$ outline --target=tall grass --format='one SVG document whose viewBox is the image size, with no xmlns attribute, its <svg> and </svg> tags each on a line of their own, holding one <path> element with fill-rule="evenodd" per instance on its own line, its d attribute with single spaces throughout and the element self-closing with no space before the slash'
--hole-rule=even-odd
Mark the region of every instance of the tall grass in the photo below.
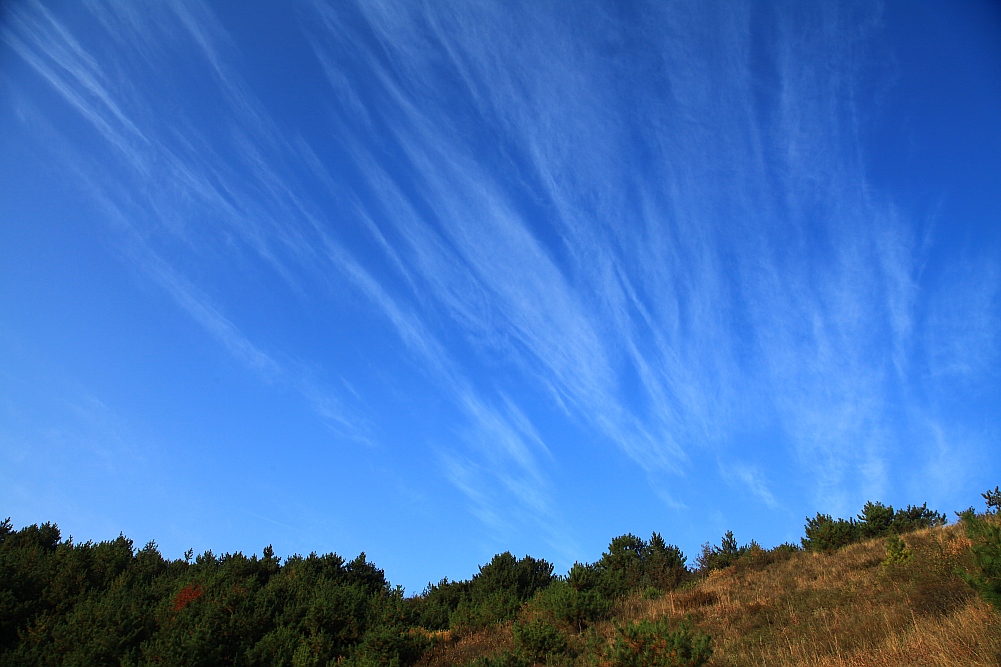
<svg viewBox="0 0 1001 667">
<path fill-rule="evenodd" d="M 906 547 L 914 554 L 902 562 L 887 559 L 887 539 L 881 538 L 851 545 L 833 553 L 779 553 L 760 550 L 733 566 L 712 572 L 682 588 L 657 597 L 637 593 L 618 602 L 612 613 L 616 619 L 594 625 L 588 634 L 571 637 L 571 644 L 580 647 L 576 657 L 560 660 L 560 664 L 588 664 L 589 658 L 584 646 L 614 641 L 616 625 L 644 619 L 666 619 L 673 625 L 688 619 L 713 638 L 713 656 L 707 665 L 732 667 L 752 665 L 788 667 L 939 666 L 1001 666 L 1001 614 L 981 599 L 955 572 L 971 567 L 970 542 L 959 525 L 918 530 L 905 536 Z M 441 644 L 421 661 L 425 667 L 463 664 L 511 646 L 510 626 L 464 638 L 459 644 Z"/>
</svg>

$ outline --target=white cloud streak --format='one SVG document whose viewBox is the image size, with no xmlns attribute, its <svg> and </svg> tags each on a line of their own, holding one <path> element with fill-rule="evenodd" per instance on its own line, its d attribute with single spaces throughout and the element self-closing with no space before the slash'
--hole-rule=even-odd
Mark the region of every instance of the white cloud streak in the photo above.
<svg viewBox="0 0 1001 667">
<path fill-rule="evenodd" d="M 764 39 L 753 5 L 641 5 L 627 22 L 610 8 L 572 16 L 555 4 L 462 3 L 454 5 L 377 2 L 301 5 L 303 30 L 330 86 L 319 97 L 357 185 L 333 177 L 332 157 L 276 123 L 229 64 L 236 47 L 207 7 L 194 0 L 157 8 L 94 0 L 87 7 L 111 37 L 120 65 L 98 57 L 39 3 L 17 6 L 2 37 L 122 157 L 129 174 L 104 169 L 92 184 L 127 234 L 132 259 L 234 357 L 263 378 L 287 377 L 321 414 L 349 432 L 361 419 L 341 396 L 308 380 L 307 365 L 261 349 L 178 266 L 184 258 L 226 253 L 266 266 L 296 291 L 352 286 L 389 323 L 423 372 L 443 389 L 468 423 L 463 451 L 440 448 L 443 470 L 485 523 L 503 531 L 511 501 L 558 538 L 560 521 L 545 470 L 558 462 L 510 382 L 484 379 L 493 368 L 529 381 L 566 416 L 595 430 L 660 482 L 687 470 L 694 446 L 714 452 L 723 476 L 772 509 L 783 501 L 735 434 L 778 428 L 816 495 L 839 505 L 885 489 L 896 409 L 887 396 L 907 390 L 924 358 L 930 376 L 961 375 L 997 356 L 998 275 L 987 260 L 968 262 L 940 294 L 922 284 L 930 243 L 866 179 L 856 103 L 879 14 L 837 6 L 795 8 L 775 16 Z M 158 96 L 135 83 L 186 51 L 211 78 L 225 113 L 222 131 L 179 119 L 174 129 L 154 119 Z M 122 178 L 137 185 L 135 200 L 115 193 Z M 365 236 L 371 252 L 347 242 L 345 228 Z M 656 488 L 667 504 L 684 507 L 668 489 Z M 939 426 L 922 437 L 941 443 Z"/>
<path fill-rule="evenodd" d="M 232 45 L 209 11 L 198 2 L 181 2 L 149 12 L 125 2 L 88 2 L 95 19 L 113 36 L 119 58 L 135 68 L 110 75 L 101 68 L 110 66 L 89 53 L 50 12 L 35 2 L 20 8 L 3 34 L 4 40 L 97 130 L 98 134 L 125 157 L 128 174 L 106 169 L 80 174 L 123 236 L 123 246 L 131 260 L 234 358 L 267 382 L 286 382 L 307 399 L 319 415 L 346 437 L 372 443 L 372 427 L 358 403 L 314 382 L 306 364 L 281 354 L 282 362 L 256 344 L 163 254 L 176 255 L 176 242 L 196 256 L 222 244 L 251 252 L 295 288 L 304 290 L 303 281 L 329 285 L 332 292 L 340 289 L 339 281 L 330 279 L 332 269 L 382 312 L 433 379 L 445 383 L 470 425 L 464 437 L 476 455 L 486 455 L 490 465 L 478 469 L 499 483 L 493 491 L 526 507 L 527 514 L 556 519 L 535 451 L 545 453 L 545 446 L 520 409 L 498 394 L 496 407 L 473 383 L 419 314 L 398 300 L 330 231 L 329 212 L 323 212 L 287 164 L 304 165 L 330 194 L 344 198 L 349 211 L 378 238 L 378 229 L 352 196 L 332 180 L 320 158 L 299 138 L 282 133 L 229 67 L 224 54 Z M 111 86 L 111 79 L 135 81 L 146 71 L 163 70 L 164 62 L 190 42 L 209 64 L 227 106 L 229 144 L 185 121 L 176 129 L 156 126 L 152 109 L 159 100 L 133 90 Z M 122 192 L 122 180 L 136 182 L 137 198 Z M 446 474 L 462 489 L 460 469 L 453 464 Z M 117 95 L 129 95 L 128 105 L 136 117 L 124 113 Z M 391 258 L 394 252 L 388 240 L 376 238 Z M 447 263 L 454 258 L 439 255 L 427 259 Z M 486 520 L 491 510 L 477 510 Z"/>
<path fill-rule="evenodd" d="M 763 80 L 752 64 L 754 8 L 733 3 L 715 13 L 677 5 L 641 8 L 641 23 L 673 29 L 644 45 L 653 52 L 631 72 L 594 49 L 598 34 L 613 49 L 627 39 L 611 16 L 577 16 L 570 22 L 556 6 L 512 7 L 482 2 L 454 7 L 366 3 L 346 12 L 318 2 L 314 8 L 324 28 L 311 34 L 332 86 L 351 98 L 343 114 L 389 135 L 397 160 L 383 163 L 362 145 L 349 150 L 390 210 L 378 235 L 395 239 L 393 263 L 480 345 L 514 360 L 575 416 L 590 421 L 646 469 L 682 469 L 689 443 L 727 450 L 739 421 L 774 412 L 820 498 L 879 494 L 886 486 L 894 407 L 886 397 L 913 372 L 921 271 L 928 248 L 917 244 L 900 212 L 874 196 L 864 170 L 856 103 L 880 13 L 846 6 L 796 9 L 777 17 L 771 54 L 775 76 Z M 750 466 L 729 474 L 769 506 L 777 502 Z M 983 326 L 969 328 L 969 318 L 939 318 L 996 338 L 998 308 L 982 303 Z M 499 142 L 483 151 L 460 128 L 472 116 Z M 351 91 L 346 71 L 364 70 L 368 100 Z M 665 91 L 659 99 L 641 99 L 652 87 L 639 77 L 652 77 Z M 640 384 L 639 396 L 623 401 L 629 376 Z M 354 39 L 360 15 L 372 41 Z M 421 91 L 446 91 L 448 103 L 429 97 Z M 999 281 L 974 266 L 991 290 Z M 952 360 L 963 356 L 931 341 Z M 469 108 L 451 108 L 457 95 Z M 991 349 L 982 339 L 970 349 Z"/>
</svg>

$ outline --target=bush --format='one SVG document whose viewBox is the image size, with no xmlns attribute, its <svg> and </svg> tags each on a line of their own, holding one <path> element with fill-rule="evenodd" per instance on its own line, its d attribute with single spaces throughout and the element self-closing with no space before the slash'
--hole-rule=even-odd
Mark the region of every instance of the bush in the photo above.
<svg viewBox="0 0 1001 667">
<path fill-rule="evenodd" d="M 477 658 L 469 663 L 470 667 L 530 667 L 532 663 L 520 653 L 515 651 L 504 651 L 494 656 L 486 656 Z"/>
<path fill-rule="evenodd" d="M 861 540 L 904 534 L 919 529 L 944 525 L 946 521 L 945 514 L 928 509 L 926 503 L 919 506 L 908 505 L 905 509 L 897 510 L 880 502 L 870 502 L 865 504 L 861 513 L 855 518 L 847 519 L 833 519 L 831 515 L 818 513 L 815 518 L 807 518 L 805 529 L 805 536 L 801 541 L 804 549 L 816 552 L 831 552 Z"/>
<path fill-rule="evenodd" d="M 530 605 L 540 613 L 552 619 L 558 623 L 562 623 L 581 631 L 589 624 L 602 619 L 607 615 L 611 602 L 596 590 L 581 591 L 574 588 L 569 581 L 561 580 L 538 592 Z"/>
<path fill-rule="evenodd" d="M 855 525 L 858 539 L 868 539 L 885 535 L 890 532 L 894 524 L 895 512 L 893 507 L 884 505 L 880 502 L 867 501 L 862 511 L 857 517 L 858 521 Z"/>
<path fill-rule="evenodd" d="M 520 600 L 526 600 L 532 597 L 536 591 L 549 585 L 553 579 L 553 565 L 542 559 L 537 559 L 527 556 L 517 560 L 509 551 L 494 556 L 490 563 L 480 567 L 478 574 L 474 575 L 470 583 L 470 592 L 473 598 L 486 597 L 500 591 L 512 594 Z"/>
<path fill-rule="evenodd" d="M 987 507 L 987 511 L 996 514 L 1001 514 L 1001 486 L 996 486 L 993 491 L 989 490 L 982 494 L 982 496 L 985 500 Z"/>
<path fill-rule="evenodd" d="M 500 590 L 484 595 L 462 599 L 449 618 L 449 627 L 454 630 L 465 631 L 475 631 L 497 623 L 509 620 L 517 616 L 523 602 L 511 592 Z"/>
<path fill-rule="evenodd" d="M 515 644 L 520 653 L 530 662 L 542 662 L 551 656 L 561 655 L 566 652 L 568 645 L 567 637 L 558 627 L 549 620 L 543 617 L 518 622 L 513 625 L 512 632 Z"/>
<path fill-rule="evenodd" d="M 707 543 L 703 545 L 701 554 L 696 560 L 699 570 L 703 572 L 726 568 L 732 565 L 755 548 L 761 549 L 754 541 L 748 545 L 738 546 L 732 531 L 727 531 L 721 540 L 721 545 L 717 547 Z"/>
<path fill-rule="evenodd" d="M 435 586 L 429 586 L 420 597 L 408 603 L 414 622 L 430 630 L 450 628 L 456 630 L 475 630 L 516 617 L 523 603 L 545 588 L 556 579 L 553 575 L 553 565 L 544 560 L 526 556 L 518 560 L 509 551 L 494 556 L 490 562 L 480 567 L 479 572 L 468 581 L 450 582 L 445 578 Z"/>
<path fill-rule="evenodd" d="M 831 552 L 858 540 L 858 527 L 853 519 L 846 520 L 840 519 L 834 520 L 831 515 L 818 513 L 815 518 L 807 518 L 807 523 L 805 527 L 805 536 L 801 541 L 804 549 L 816 552 Z"/>
<path fill-rule="evenodd" d="M 902 539 L 895 535 L 891 535 L 887 540 L 886 549 L 886 556 L 882 563 L 884 568 L 888 568 L 905 564 L 912 559 L 913 553 Z"/>
<path fill-rule="evenodd" d="M 659 533 L 653 532 L 644 555 L 644 583 L 662 591 L 671 590 L 679 585 L 687 572 L 685 565 L 686 557 L 682 551 L 676 546 L 667 544 Z"/>
<path fill-rule="evenodd" d="M 450 622 L 450 616 L 456 609 L 464 597 L 468 596 L 469 581 L 451 581 L 444 578 L 437 584 L 429 584 L 421 594 L 407 600 L 414 625 L 430 630 L 444 630 L 449 628 Z"/>
<path fill-rule="evenodd" d="M 668 545 L 658 533 L 654 532 L 648 542 L 630 533 L 614 538 L 600 560 L 592 566 L 575 565 L 569 574 L 574 587 L 595 588 L 608 598 L 620 597 L 635 589 L 650 586 L 663 590 L 670 590 L 678 585 L 686 574 L 685 563 L 686 558 L 679 548 L 673 545 Z"/>
<path fill-rule="evenodd" d="M 976 568 L 975 572 L 961 572 L 963 579 L 997 610 L 1001 611 L 1001 513 L 989 511 L 991 507 L 996 507 L 1001 499 L 996 488 L 994 492 L 988 491 L 983 495 L 988 505 L 988 512 L 978 516 L 971 509 L 961 514 L 962 522 L 967 536 L 972 542 L 971 550 Z"/>
<path fill-rule="evenodd" d="M 896 510 L 891 528 L 895 532 L 900 534 L 920 529 L 946 525 L 946 516 L 939 512 L 927 509 L 927 503 L 923 503 L 921 507 L 908 505 L 906 509 L 900 509 Z"/>
<path fill-rule="evenodd" d="M 341 661 L 347 667 L 369 665 L 389 666 L 415 663 L 430 644 L 427 637 L 420 634 L 408 632 L 406 628 L 386 625 L 375 627 L 367 632 L 362 642 L 356 648 L 349 661 Z"/>
<path fill-rule="evenodd" d="M 655 621 L 643 620 L 633 624 L 624 626 L 615 625 L 617 634 L 613 643 L 605 648 L 601 656 L 600 664 L 604 667 L 696 667 L 707 662 L 712 655 L 711 638 L 704 633 L 696 633 L 689 622 L 683 622 L 677 629 L 672 631 L 666 618 Z"/>
</svg>

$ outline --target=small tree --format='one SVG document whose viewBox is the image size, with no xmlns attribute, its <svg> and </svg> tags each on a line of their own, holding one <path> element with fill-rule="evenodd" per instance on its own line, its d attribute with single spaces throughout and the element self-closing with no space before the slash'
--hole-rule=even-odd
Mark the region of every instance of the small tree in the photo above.
<svg viewBox="0 0 1001 667">
<path fill-rule="evenodd" d="M 982 494 L 988 506 L 988 512 L 979 516 L 971 509 L 960 515 L 968 538 L 972 541 L 971 550 L 977 570 L 973 573 L 965 572 L 961 573 L 964 579 L 988 602 L 1001 612 L 1001 516 L 998 511 L 990 512 L 991 507 L 997 507 L 1001 498 L 997 486 L 995 491 Z"/>
<path fill-rule="evenodd" d="M 890 533 L 894 523 L 895 514 L 893 506 L 887 506 L 880 502 L 867 501 L 862 511 L 857 517 L 858 521 L 857 526 L 858 535 L 861 539 L 865 539 L 883 536 Z"/>
<path fill-rule="evenodd" d="M 671 630 L 668 619 L 662 618 L 655 621 L 644 620 L 625 626 L 616 625 L 617 634 L 613 643 L 605 648 L 599 663 L 603 667 L 697 667 L 707 662 L 712 654 L 710 635 L 695 632 L 690 622 L 684 622 L 675 630 Z"/>
<path fill-rule="evenodd" d="M 539 617 L 514 623 L 512 632 L 515 645 L 521 654 L 532 663 L 544 662 L 547 658 L 565 653 L 568 647 L 567 637 L 555 624 L 545 617 Z"/>
<path fill-rule="evenodd" d="M 899 536 L 894 535 L 887 538 L 886 549 L 886 556 L 882 564 L 884 568 L 890 568 L 908 563 L 913 558 L 913 552 Z"/>
<path fill-rule="evenodd" d="M 727 531 L 723 537 L 720 546 L 716 547 L 706 543 L 702 548 L 702 552 L 696 560 L 700 571 L 706 572 L 731 566 L 751 549 L 751 545 L 738 546 L 732 531 Z"/>
<path fill-rule="evenodd" d="M 987 507 L 987 511 L 991 512 L 993 508 L 993 514 L 1001 514 L 1001 486 L 996 486 L 993 491 L 989 490 L 982 494 L 982 496 L 985 500 Z"/>
<path fill-rule="evenodd" d="M 654 532 L 648 544 L 646 556 L 644 560 L 644 582 L 648 585 L 663 590 L 670 590 L 677 586 L 683 578 L 686 572 L 685 564 L 686 558 L 684 554 L 677 546 L 667 544 L 659 533 Z"/>
<path fill-rule="evenodd" d="M 805 536 L 801 541 L 804 549 L 816 552 L 830 552 L 857 541 L 859 533 L 858 527 L 854 520 L 833 519 L 831 515 L 818 513 L 814 518 L 807 518 L 805 529 Z"/>
</svg>

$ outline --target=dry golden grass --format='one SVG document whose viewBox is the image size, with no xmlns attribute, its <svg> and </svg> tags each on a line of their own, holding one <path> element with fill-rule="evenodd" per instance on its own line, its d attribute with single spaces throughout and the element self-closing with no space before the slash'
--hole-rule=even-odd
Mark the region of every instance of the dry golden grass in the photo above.
<svg viewBox="0 0 1001 667">
<path fill-rule="evenodd" d="M 969 544 L 958 525 L 913 532 L 903 537 L 915 556 L 906 564 L 888 568 L 881 565 L 887 553 L 884 539 L 853 545 L 832 554 L 795 553 L 784 556 L 765 552 L 652 601 L 638 594 L 621 602 L 614 611 L 619 622 L 668 616 L 679 621 L 687 617 L 713 637 L 714 656 L 709 664 L 716 667 L 761 666 L 816 667 L 1001 666 L 1001 615 L 982 601 L 955 574 L 955 568 L 969 565 Z M 493 655 L 512 646 L 510 627 L 499 627 L 454 641 L 440 643 L 421 660 L 422 667 L 440 667 L 464 664 L 479 656 Z M 593 631 L 607 638 L 615 632 L 611 621 L 595 626 Z"/>
<path fill-rule="evenodd" d="M 509 625 L 491 627 L 476 633 L 460 637 L 446 636 L 432 646 L 424 655 L 418 663 L 418 667 L 441 667 L 466 664 L 481 656 L 493 655 L 505 650 L 510 650 L 513 646 L 512 633 Z"/>
<path fill-rule="evenodd" d="M 760 565 L 750 562 L 713 573 L 688 590 L 673 592 L 654 602 L 635 597 L 622 604 L 621 618 L 690 616 L 697 627 L 713 635 L 715 655 L 709 664 L 719 666 L 756 665 L 852 667 L 894 665 L 1001 665 L 1001 616 L 980 600 L 953 572 L 966 563 L 968 542 L 956 526 L 919 531 L 904 537 L 914 556 L 910 563 L 890 568 L 881 566 L 886 554 L 884 539 L 853 545 L 829 555 L 798 553 L 781 562 Z"/>
</svg>

